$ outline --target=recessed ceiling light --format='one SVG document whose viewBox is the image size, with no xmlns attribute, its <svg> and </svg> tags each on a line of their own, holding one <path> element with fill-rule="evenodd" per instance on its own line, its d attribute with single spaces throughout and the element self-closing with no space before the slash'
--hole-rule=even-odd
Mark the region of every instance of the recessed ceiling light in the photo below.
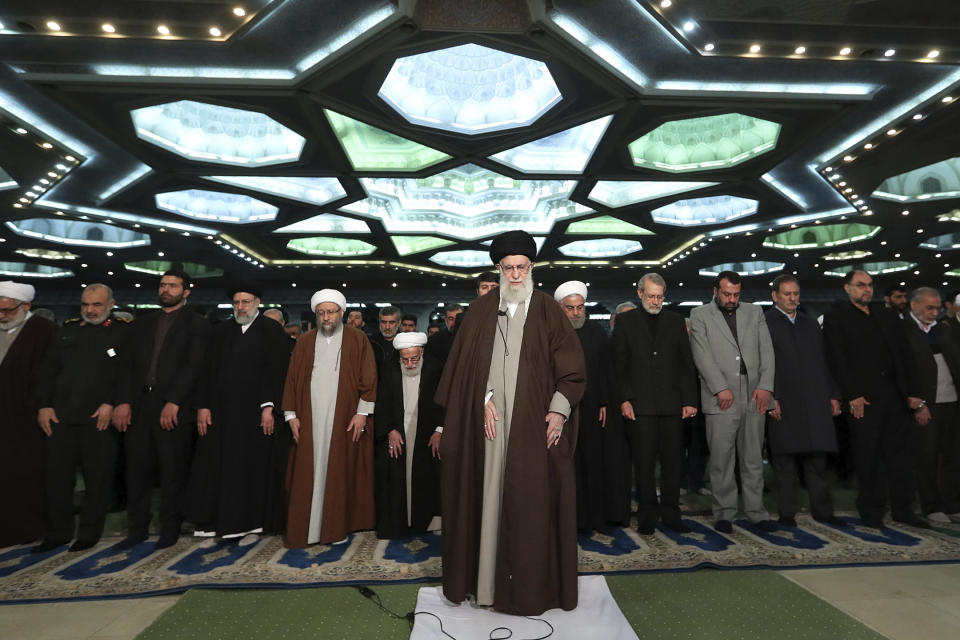
<svg viewBox="0 0 960 640">
<path fill-rule="evenodd" d="M 942 100 L 943 103 L 948 103 L 952 101 L 954 97 L 950 96 L 945 96 Z"/>
<path fill-rule="evenodd" d="M 662 0 L 659 5 L 663 8 L 669 8 L 672 4 L 672 0 Z"/>
<path fill-rule="evenodd" d="M 932 50 L 927 53 L 926 57 L 929 58 L 935 58 L 939 56 L 941 51 L 937 50 Z"/>
<path fill-rule="evenodd" d="M 854 157 L 850 155 L 847 155 L 842 159 L 846 162 L 852 162 L 854 159 Z"/>
<path fill-rule="evenodd" d="M 914 114 L 912 118 L 915 120 L 919 120 L 923 118 L 923 114 L 917 113 L 918 114 Z"/>
<path fill-rule="evenodd" d="M 688 21 L 683 24 L 683 30 L 688 33 L 694 30 L 696 25 L 692 22 Z"/>
<path fill-rule="evenodd" d="M 101 28 L 104 32 L 109 33 L 114 33 L 116 32 L 116 28 L 111 24 L 107 23 L 101 25 Z"/>
<path fill-rule="evenodd" d="M 833 171 L 833 167 L 829 166 L 825 168 L 825 172 L 829 172 Z"/>
<path fill-rule="evenodd" d="M 885 58 L 886 57 L 891 57 L 895 55 L 896 51 L 893 49 L 887 49 L 884 53 Z"/>
<path fill-rule="evenodd" d="M 77 162 L 76 158 L 75 158 L 71 155 L 67 155 L 64 159 L 70 162 Z"/>
<path fill-rule="evenodd" d="M 844 56 L 848 55 L 852 52 L 850 47 L 844 47 L 839 51 L 839 55 Z"/>
<path fill-rule="evenodd" d="M 170 35 L 170 29 L 165 25 L 158 25 L 157 29 L 158 30 L 156 31 L 162 35 Z"/>
<path fill-rule="evenodd" d="M 704 50 L 709 52 L 714 50 L 716 48 L 715 47 L 714 43 L 708 43 L 704 45 Z"/>
<path fill-rule="evenodd" d="M 46 24 L 47 28 L 53 31 L 60 31 L 61 27 L 57 22 L 53 21 L 48 21 Z"/>
<path fill-rule="evenodd" d="M 27 130 L 21 127 L 19 127 L 14 131 L 18 134 L 22 135 L 28 133 Z"/>
<path fill-rule="evenodd" d="M 910 212 L 908 211 L 910 210 L 904 210 L 900 213 L 904 216 L 908 216 Z"/>
<path fill-rule="evenodd" d="M 239 17 L 243 17 L 246 15 L 246 11 L 241 7 L 235 7 L 233 10 L 233 14 Z"/>
<path fill-rule="evenodd" d="M 868 150 L 873 148 L 874 145 L 871 143 L 867 143 L 864 145 L 864 149 Z"/>
<path fill-rule="evenodd" d="M 804 54 L 806 51 L 806 47 L 804 46 L 800 46 L 795 49 L 795 54 L 800 55 Z"/>
<path fill-rule="evenodd" d="M 214 26 L 215 27 L 210 27 L 209 31 L 210 35 L 215 37 L 219 37 L 223 34 L 222 33 L 220 29 Z"/>
<path fill-rule="evenodd" d="M 44 142 L 40 145 L 45 149 L 52 149 L 53 147 L 54 146 L 50 143 L 48 142 Z"/>
<path fill-rule="evenodd" d="M 761 46 L 758 44 L 754 44 L 750 46 L 749 51 L 752 53 L 757 53 L 761 50 Z"/>
<path fill-rule="evenodd" d="M 893 136 L 897 134 L 899 132 L 895 129 L 890 129 L 886 132 L 888 136 Z"/>
</svg>

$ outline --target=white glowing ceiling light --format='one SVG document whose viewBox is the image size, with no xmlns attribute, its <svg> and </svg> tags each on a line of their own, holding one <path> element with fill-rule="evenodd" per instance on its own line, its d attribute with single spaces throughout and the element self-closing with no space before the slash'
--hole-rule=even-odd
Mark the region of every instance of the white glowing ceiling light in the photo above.
<svg viewBox="0 0 960 640">
<path fill-rule="evenodd" d="M 530 125 L 563 98 L 545 63 L 476 44 L 466 44 L 396 59 L 377 95 L 411 123 L 458 133 L 474 134 L 498 131 Z"/>
<path fill-rule="evenodd" d="M 430 257 L 429 260 L 442 266 L 472 268 L 491 265 L 491 261 L 488 252 L 473 250 L 460 250 L 454 251 L 439 252 Z"/>
<path fill-rule="evenodd" d="M 153 260 L 144 261 L 128 262 L 123 264 L 127 270 L 159 276 L 170 270 L 174 265 L 173 261 Z M 202 264 L 189 262 L 178 263 L 179 267 L 194 279 L 203 278 L 218 277 L 223 275 L 224 270 L 218 267 L 214 267 Z"/>
<path fill-rule="evenodd" d="M 576 184 L 574 180 L 522 180 L 510 178 L 473 165 L 466 165 L 422 179 L 391 177 L 359 179 L 369 197 L 341 207 L 342 211 L 381 220 L 390 233 L 421 233 L 438 234 L 467 239 L 475 239 L 494 235 L 504 231 L 521 228 L 533 234 L 549 233 L 556 221 L 593 213 L 591 209 L 568 199 Z"/>
<path fill-rule="evenodd" d="M 955 157 L 887 178 L 878 187 L 871 195 L 876 198 L 900 202 L 911 202 L 952 198 L 960 197 L 960 157 Z"/>
<path fill-rule="evenodd" d="M 852 264 L 833 270 L 824 271 L 824 275 L 836 277 L 845 277 L 847 273 L 853 270 L 859 270 L 864 271 L 873 276 L 894 273 L 908 270 L 916 267 L 916 263 L 901 261 L 883 261 L 879 262 Z"/>
<path fill-rule="evenodd" d="M 716 276 L 723 271 L 733 271 L 742 276 L 748 276 L 761 275 L 781 271 L 786 264 L 766 261 L 749 261 L 751 262 L 733 263 L 726 263 L 703 268 L 699 270 L 699 275 L 704 276 Z"/>
<path fill-rule="evenodd" d="M 310 255 L 333 257 L 350 257 L 370 255 L 376 251 L 376 246 L 360 240 L 344 238 L 326 237 L 294 238 L 287 243 L 287 248 Z"/>
<path fill-rule="evenodd" d="M 534 173 L 582 173 L 587 165 L 613 117 L 609 115 L 493 155 L 491 159 L 520 171 Z"/>
<path fill-rule="evenodd" d="M 149 235 L 103 223 L 56 219 L 34 218 L 6 222 L 6 226 L 18 235 L 65 245 L 110 248 L 127 248 L 150 245 Z"/>
<path fill-rule="evenodd" d="M 245 195 L 196 189 L 178 191 L 155 194 L 156 205 L 159 209 L 194 219 L 200 220 L 242 224 L 274 220 L 278 211 L 277 207 Z"/>
<path fill-rule="evenodd" d="M 405 256 L 441 248 L 455 244 L 453 241 L 431 236 L 399 236 L 393 235 L 390 238 L 400 256 Z"/>
<path fill-rule="evenodd" d="M 67 251 L 60 251 L 38 248 L 21 248 L 15 250 L 15 253 L 22 255 L 29 258 L 49 260 L 72 260 L 78 258 L 78 254 Z"/>
<path fill-rule="evenodd" d="M 716 182 L 668 182 L 646 181 L 598 181 L 589 194 L 588 198 L 612 208 L 626 206 L 720 184 Z"/>
<path fill-rule="evenodd" d="M 941 222 L 960 222 L 960 209 L 955 209 L 948 212 L 941 214 L 937 215 L 937 220 Z"/>
<path fill-rule="evenodd" d="M 370 233 L 369 226 L 365 222 L 351 218 L 334 214 L 321 214 L 274 230 L 272 233 Z"/>
<path fill-rule="evenodd" d="M 955 232 L 929 238 L 918 245 L 922 248 L 940 250 L 948 250 L 960 248 L 960 233 Z"/>
<path fill-rule="evenodd" d="M 205 179 L 225 184 L 246 188 L 252 190 L 318 206 L 321 206 L 345 196 L 346 192 L 339 180 L 332 177 L 285 177 L 263 176 L 205 176 Z"/>
<path fill-rule="evenodd" d="M 593 258 L 617 257 L 630 254 L 642 250 L 641 242 L 629 240 L 605 238 L 599 239 L 576 241 L 559 247 L 559 252 L 568 257 Z"/>
<path fill-rule="evenodd" d="M 141 139 L 188 159 L 218 164 L 242 166 L 267 166 L 298 160 L 306 142 L 303 137 L 263 113 L 187 100 L 134 109 L 131 114 L 137 136 Z"/>
<path fill-rule="evenodd" d="M 823 256 L 824 259 L 830 261 L 856 260 L 864 258 L 872 255 L 872 252 L 868 250 L 855 250 L 851 251 L 835 252 Z"/>
<path fill-rule="evenodd" d="M 8 276 L 26 278 L 58 278 L 71 277 L 75 274 L 71 270 L 62 269 L 46 265 L 22 262 L 12 262 L 0 261 L 0 276 Z"/>
<path fill-rule="evenodd" d="M 651 231 L 611 216 L 599 216 L 592 218 L 571 223 L 566 227 L 565 235 L 581 234 L 600 235 L 655 235 Z"/>
<path fill-rule="evenodd" d="M 0 190 L 5 190 L 15 188 L 19 185 L 3 168 L 0 168 Z"/>
<path fill-rule="evenodd" d="M 757 210 L 758 201 L 735 196 L 721 195 L 693 199 L 681 200 L 653 210 L 650 215 L 655 222 L 678 226 L 693 226 L 706 225 L 727 222 L 755 214 Z"/>
</svg>

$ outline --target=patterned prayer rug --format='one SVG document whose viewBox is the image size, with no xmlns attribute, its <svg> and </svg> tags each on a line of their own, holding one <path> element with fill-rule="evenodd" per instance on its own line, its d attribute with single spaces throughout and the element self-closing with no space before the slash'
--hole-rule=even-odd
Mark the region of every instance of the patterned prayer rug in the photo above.
<svg viewBox="0 0 960 640">
<path fill-rule="evenodd" d="M 233 543 L 203 548 L 198 540 L 184 535 L 174 547 L 156 551 L 152 540 L 125 551 L 115 549 L 117 538 L 104 540 L 86 553 L 67 553 L 66 546 L 41 554 L 31 554 L 28 547 L 15 547 L 0 551 L 0 603 L 12 603 L 133 596 L 178 592 L 197 587 L 238 588 L 297 588 L 334 584 L 402 582 L 437 580 L 441 575 L 441 537 L 434 534 L 394 540 L 377 540 L 372 532 L 360 532 L 338 545 L 319 545 L 297 550 L 285 549 L 278 537 L 267 537 L 245 548 Z M 715 532 L 707 516 L 684 517 L 691 534 L 679 534 L 660 526 L 653 536 L 642 536 L 627 528 L 580 537 L 580 573 L 607 573 L 681 571 L 707 567 L 722 569 L 819 567 L 903 563 L 960 562 L 960 525 L 943 525 L 932 531 L 892 524 L 882 531 L 862 526 L 856 517 L 844 516 L 847 527 L 827 526 L 800 515 L 798 529 L 779 526 L 775 532 L 760 532 L 745 521 L 735 521 L 732 535 Z"/>
</svg>

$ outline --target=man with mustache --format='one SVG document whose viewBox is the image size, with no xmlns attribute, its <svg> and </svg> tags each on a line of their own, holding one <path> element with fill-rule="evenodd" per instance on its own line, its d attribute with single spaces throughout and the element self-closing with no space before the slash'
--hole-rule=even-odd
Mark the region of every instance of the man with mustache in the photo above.
<svg viewBox="0 0 960 640">
<path fill-rule="evenodd" d="M 289 460 L 288 506 L 285 544 L 292 549 L 317 544 L 346 543 L 351 532 L 373 528 L 375 516 L 372 421 L 377 390 L 377 363 L 372 346 L 362 331 L 342 322 L 347 300 L 340 291 L 324 289 L 313 294 L 310 304 L 316 315 L 318 328 L 304 334 L 298 341 L 289 365 L 282 400 L 283 413 L 294 440 Z"/>
<path fill-rule="evenodd" d="M 444 596 L 457 604 L 473 594 L 477 603 L 508 614 L 535 615 L 552 608 L 573 609 L 577 603 L 577 539 L 573 453 L 577 435 L 577 415 L 573 409 L 579 402 L 585 386 L 585 365 L 581 346 L 570 323 L 554 300 L 533 288 L 532 271 L 537 249 L 532 236 L 520 230 L 501 234 L 492 243 L 490 256 L 500 274 L 499 290 L 474 300 L 454 339 L 435 400 L 447 409 L 441 442 Z"/>
</svg>

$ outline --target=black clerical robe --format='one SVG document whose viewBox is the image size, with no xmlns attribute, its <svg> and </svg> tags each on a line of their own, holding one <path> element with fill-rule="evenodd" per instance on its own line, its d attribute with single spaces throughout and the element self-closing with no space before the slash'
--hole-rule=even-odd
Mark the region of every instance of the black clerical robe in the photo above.
<svg viewBox="0 0 960 640">
<path fill-rule="evenodd" d="M 262 528 L 267 534 L 282 530 L 283 504 L 282 470 L 277 468 L 285 459 L 289 445 L 288 429 L 279 410 L 289 354 L 288 338 L 279 324 L 261 314 L 253 320 L 246 332 L 235 322 L 225 322 L 216 326 L 200 387 L 199 408 L 210 408 L 213 420 L 206 434 L 198 439 L 190 475 L 185 513 L 187 520 L 196 524 L 198 529 L 224 535 L 239 534 Z M 261 406 L 267 403 L 274 404 L 274 434 L 265 436 L 261 427 Z"/>
<path fill-rule="evenodd" d="M 413 533 L 424 533 L 434 516 L 440 515 L 440 461 L 432 455 L 429 441 L 436 427 L 443 425 L 444 409 L 433 401 L 442 371 L 441 363 L 428 355 L 423 355 L 419 386 L 416 437 L 414 442 L 407 442 L 405 437 L 402 365 L 399 361 L 381 370 L 378 386 L 374 449 L 376 486 L 377 536 L 381 538 L 401 537 Z M 388 448 L 389 440 L 388 435 L 391 430 L 397 430 L 404 438 L 403 453 L 395 458 L 390 456 Z M 406 460 L 412 454 L 410 525 L 408 527 Z"/>
</svg>

